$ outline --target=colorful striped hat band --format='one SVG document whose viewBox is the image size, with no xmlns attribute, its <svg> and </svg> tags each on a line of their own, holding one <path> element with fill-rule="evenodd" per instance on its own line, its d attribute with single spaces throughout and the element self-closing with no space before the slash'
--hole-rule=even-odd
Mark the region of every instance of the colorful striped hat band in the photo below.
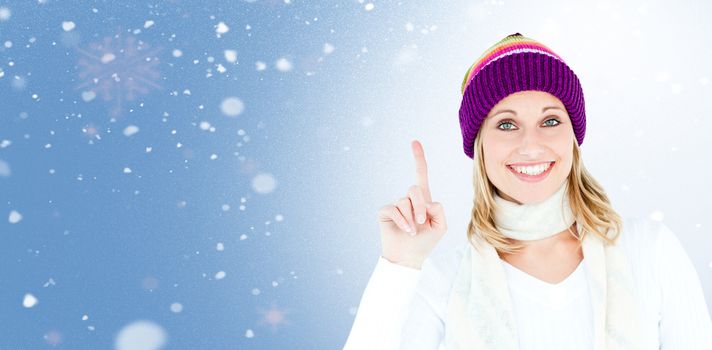
<svg viewBox="0 0 712 350">
<path fill-rule="evenodd" d="M 564 105 L 569 115 L 578 144 L 582 144 L 585 135 L 586 123 L 584 96 L 578 77 L 561 58 L 549 48 L 534 40 L 516 33 L 506 37 L 485 51 L 470 67 L 466 73 L 462 83 L 461 90 L 463 96 L 459 112 L 459 117 L 465 154 L 470 158 L 474 157 L 474 141 L 480 127 L 492 108 L 501 100 L 513 93 L 521 91 L 534 90 L 547 92 L 557 97 Z"/>
</svg>

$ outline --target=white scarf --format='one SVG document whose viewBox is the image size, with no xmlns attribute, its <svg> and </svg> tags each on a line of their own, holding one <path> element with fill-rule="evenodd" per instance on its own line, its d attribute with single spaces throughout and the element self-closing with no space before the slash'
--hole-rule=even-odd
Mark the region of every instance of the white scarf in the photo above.
<svg viewBox="0 0 712 350">
<path fill-rule="evenodd" d="M 505 271 L 499 256 L 493 246 L 480 239 L 473 239 L 473 244 L 469 244 L 456 274 L 450 294 L 445 325 L 445 344 L 447 350 L 478 350 L 501 349 L 514 350 L 519 348 L 517 329 L 511 303 Z M 641 348 L 642 341 L 637 318 L 635 300 L 633 296 L 633 281 L 627 259 L 616 245 L 606 246 L 600 238 L 587 232 L 582 244 L 586 273 L 593 314 L 594 350 L 628 350 Z M 494 220 L 497 228 L 505 236 L 519 240 L 534 240 L 549 237 L 568 229 L 575 221 L 567 196 L 567 181 L 557 192 L 543 202 L 531 204 L 519 204 L 505 200 L 495 193 L 495 202 L 500 207 L 495 210 Z"/>
</svg>

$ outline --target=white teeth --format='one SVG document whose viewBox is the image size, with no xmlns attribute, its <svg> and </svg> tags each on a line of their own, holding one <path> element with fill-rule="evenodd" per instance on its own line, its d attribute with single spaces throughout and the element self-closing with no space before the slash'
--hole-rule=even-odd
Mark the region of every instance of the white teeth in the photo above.
<svg viewBox="0 0 712 350">
<path fill-rule="evenodd" d="M 538 175 L 542 173 L 547 170 L 552 163 L 550 162 L 551 163 L 547 163 L 535 166 L 510 166 L 519 173 L 523 173 L 529 175 Z"/>
</svg>

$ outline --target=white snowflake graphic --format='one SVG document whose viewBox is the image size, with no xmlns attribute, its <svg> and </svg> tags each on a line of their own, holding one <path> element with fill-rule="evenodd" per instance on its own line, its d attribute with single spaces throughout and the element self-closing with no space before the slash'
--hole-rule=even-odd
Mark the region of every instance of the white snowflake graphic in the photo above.
<svg viewBox="0 0 712 350">
<path fill-rule="evenodd" d="M 80 83 L 75 89 L 83 91 L 82 96 L 87 102 L 97 95 L 101 96 L 104 101 L 115 101 L 109 113 L 112 119 L 118 117 L 123 111 L 123 101 L 133 101 L 140 94 L 147 94 L 155 89 L 163 89 L 159 84 L 161 77 L 158 67 L 160 61 L 157 54 L 162 48 L 152 48 L 144 42 L 130 35 L 123 37 L 121 33 L 113 36 L 105 37 L 102 42 L 90 44 L 87 49 L 76 47 L 81 56 L 78 61 L 78 67 Z"/>
</svg>

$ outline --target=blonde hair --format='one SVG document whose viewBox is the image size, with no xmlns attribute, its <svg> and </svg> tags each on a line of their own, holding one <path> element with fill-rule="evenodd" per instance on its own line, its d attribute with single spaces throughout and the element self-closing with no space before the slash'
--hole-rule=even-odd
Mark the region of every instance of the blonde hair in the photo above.
<svg viewBox="0 0 712 350">
<path fill-rule="evenodd" d="M 579 234 L 574 233 L 569 227 L 569 232 L 578 239 L 580 246 L 587 232 L 592 232 L 603 240 L 605 245 L 615 244 L 622 226 L 621 216 L 613 209 L 607 196 L 602 187 L 586 169 L 581 158 L 581 153 L 578 144 L 574 138 L 572 168 L 567 179 L 567 189 L 570 206 L 576 220 L 576 224 Z M 473 174 L 474 197 L 471 218 L 467 231 L 468 241 L 472 244 L 474 239 L 482 239 L 491 245 L 499 252 L 510 254 L 519 252 L 525 245 L 500 233 L 495 226 L 493 216 L 496 206 L 493 195 L 495 188 L 486 175 L 483 154 L 483 147 L 480 135 L 482 128 L 476 136 L 474 169 Z M 614 230 L 613 237 L 608 234 L 609 230 Z"/>
</svg>

